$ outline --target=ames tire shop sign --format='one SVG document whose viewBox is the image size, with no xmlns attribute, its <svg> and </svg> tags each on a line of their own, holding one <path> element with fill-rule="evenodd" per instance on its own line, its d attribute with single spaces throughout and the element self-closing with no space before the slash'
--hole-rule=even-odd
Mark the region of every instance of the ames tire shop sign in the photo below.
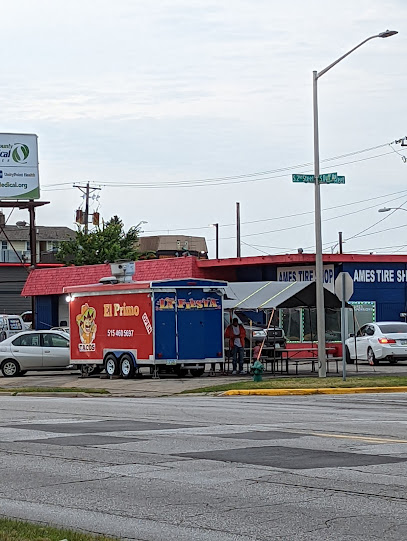
<svg viewBox="0 0 407 541">
<path fill-rule="evenodd" d="M 6 134 L 4 133 L 0 135 L 0 200 L 11 199 L 36 199 L 40 198 L 39 187 L 38 160 L 38 154 L 37 135 L 33 134 Z"/>
</svg>

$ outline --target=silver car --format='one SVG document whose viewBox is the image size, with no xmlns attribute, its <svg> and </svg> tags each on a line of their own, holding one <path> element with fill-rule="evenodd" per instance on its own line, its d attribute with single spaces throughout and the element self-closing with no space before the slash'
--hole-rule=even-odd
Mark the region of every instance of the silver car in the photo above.
<svg viewBox="0 0 407 541">
<path fill-rule="evenodd" d="M 63 369 L 68 367 L 70 363 L 69 335 L 65 332 L 55 331 L 38 330 L 21 332 L 8 338 L 0 343 L 0 370 L 5 377 L 11 377 L 23 375 L 30 370 L 44 370 Z"/>
<path fill-rule="evenodd" d="M 346 348 L 345 352 L 347 362 L 353 364 L 356 357 L 360 360 L 366 360 L 372 365 L 377 365 L 382 360 L 388 361 L 391 364 L 395 364 L 399 360 L 407 360 L 407 323 L 399 322 L 376 322 L 363 325 L 359 330 L 356 335 L 351 337 L 346 340 Z"/>
</svg>

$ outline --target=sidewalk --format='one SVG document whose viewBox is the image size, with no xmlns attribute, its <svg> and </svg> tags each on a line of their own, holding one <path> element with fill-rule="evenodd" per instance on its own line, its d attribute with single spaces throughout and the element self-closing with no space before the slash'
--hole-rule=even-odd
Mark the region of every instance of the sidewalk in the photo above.
<svg viewBox="0 0 407 541">
<path fill-rule="evenodd" d="M 189 377 L 181 378 L 170 375 L 164 375 L 159 379 L 152 379 L 149 374 L 142 378 L 126 380 L 121 378 L 113 379 L 97 376 L 82 378 L 78 371 L 69 371 L 57 372 L 28 372 L 24 377 L 8 378 L 0 377 L 0 390 L 9 389 L 11 393 L 16 388 L 21 389 L 25 387 L 55 388 L 96 389 L 106 389 L 112 397 L 157 397 L 174 395 L 184 391 L 193 390 L 198 388 L 252 380 L 251 376 L 223 376 L 219 374 L 209 378 L 207 373 L 197 378 Z M 374 373 L 378 375 L 407 375 L 407 364 L 394 366 L 386 365 L 381 365 L 374 367 L 366 365 L 359 365 L 359 370 L 357 374 L 353 365 L 348 367 L 348 377 L 372 375 Z M 299 376 L 316 379 L 317 375 L 304 369 L 299 372 Z M 285 378 L 294 376 L 274 376 L 265 373 L 264 378 Z M 331 373 L 330 376 L 341 377 L 341 374 Z M 320 387 L 325 387 L 322 379 Z"/>
</svg>

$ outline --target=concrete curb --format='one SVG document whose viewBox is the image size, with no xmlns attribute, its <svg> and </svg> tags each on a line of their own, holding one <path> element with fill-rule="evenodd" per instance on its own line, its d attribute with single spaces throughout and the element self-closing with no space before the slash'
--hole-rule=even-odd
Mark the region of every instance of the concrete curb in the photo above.
<svg viewBox="0 0 407 541">
<path fill-rule="evenodd" d="M 329 394 L 343 394 L 380 393 L 407 392 L 407 386 L 401 386 L 397 387 L 365 387 L 343 388 L 315 388 L 293 389 L 267 389 L 235 390 L 231 390 L 223 392 L 223 396 L 247 395 L 268 396 L 304 395 Z"/>
</svg>

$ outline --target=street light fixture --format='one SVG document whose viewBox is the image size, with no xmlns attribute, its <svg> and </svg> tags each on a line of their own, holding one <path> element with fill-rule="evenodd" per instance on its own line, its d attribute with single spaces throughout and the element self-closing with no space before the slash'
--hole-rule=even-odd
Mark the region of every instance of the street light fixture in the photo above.
<svg viewBox="0 0 407 541">
<path fill-rule="evenodd" d="M 406 209 L 402 207 L 385 207 L 377 210 L 381 213 L 386 212 L 388 212 L 392 210 L 402 210 L 407 211 L 407 209 Z"/>
<path fill-rule="evenodd" d="M 333 67 L 349 55 L 368 41 L 375 38 L 386 38 L 399 33 L 394 30 L 386 30 L 386 31 L 369 37 L 363 41 L 319 72 L 313 70 L 313 116 L 314 138 L 314 171 L 315 193 L 315 236 L 316 252 L 315 256 L 316 264 L 316 297 L 318 352 L 318 373 L 319 377 L 326 377 L 326 353 L 325 330 L 324 295 L 323 280 L 322 236 L 321 227 L 321 204 L 319 179 L 320 171 L 319 144 L 318 119 L 318 102 L 317 85 L 318 79 Z"/>
</svg>

